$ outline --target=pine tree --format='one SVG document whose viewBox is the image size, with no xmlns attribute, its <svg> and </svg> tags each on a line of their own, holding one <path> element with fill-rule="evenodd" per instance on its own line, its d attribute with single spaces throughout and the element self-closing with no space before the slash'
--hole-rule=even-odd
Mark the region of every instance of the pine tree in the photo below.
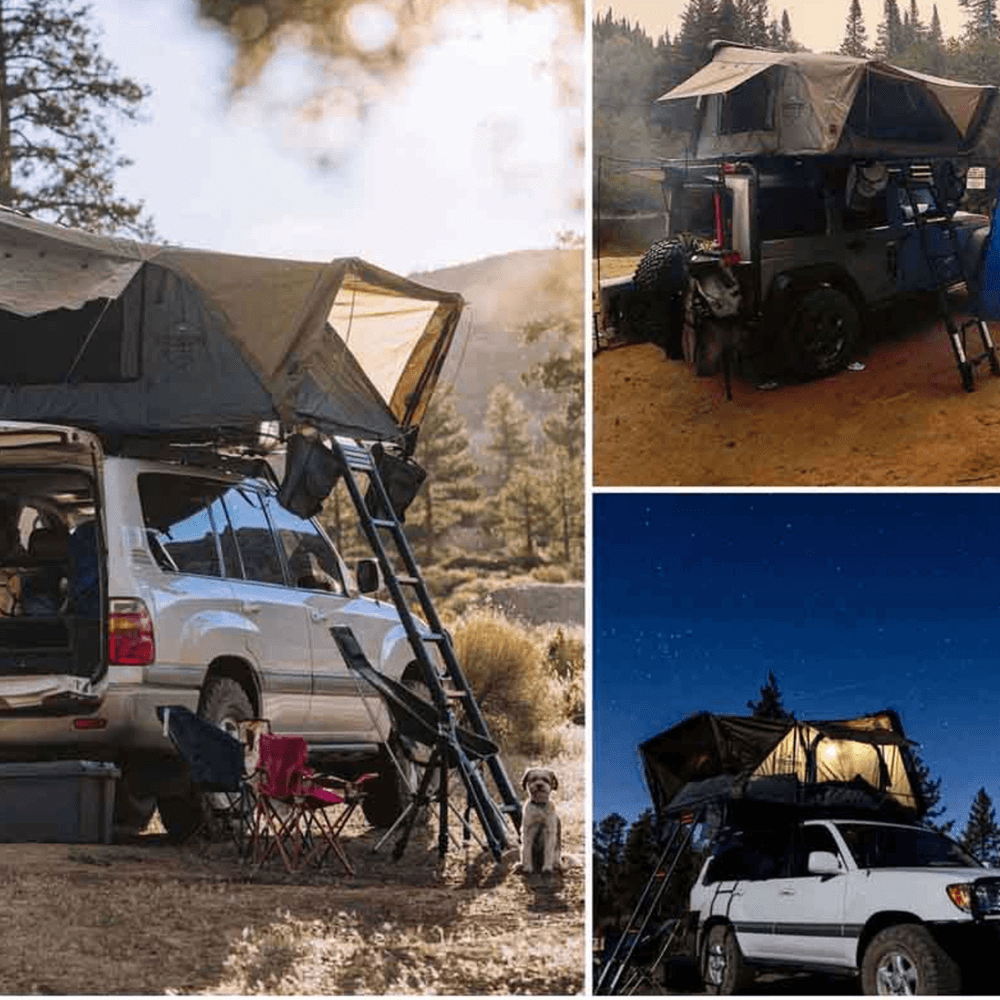
<svg viewBox="0 0 1000 1000">
<path fill-rule="evenodd" d="M 765 47 L 769 44 L 768 27 L 769 16 L 768 5 L 768 0 L 738 0 L 737 6 L 741 27 L 741 42 L 758 47 Z"/>
<path fill-rule="evenodd" d="M 960 6 L 968 12 L 965 29 L 967 39 L 972 40 L 996 39 L 1000 33 L 1000 23 L 997 10 L 998 0 L 958 0 Z"/>
<path fill-rule="evenodd" d="M 894 59 L 903 49 L 903 29 L 897 0 L 884 0 L 884 17 L 877 30 L 877 47 L 880 55 L 887 59 Z"/>
<path fill-rule="evenodd" d="M 787 9 L 782 11 L 781 24 L 781 50 L 790 51 L 796 48 L 792 35 L 792 31 L 790 19 Z"/>
<path fill-rule="evenodd" d="M 988 864 L 995 865 L 1000 861 L 1000 827 L 998 827 L 992 801 L 985 789 L 981 788 L 973 801 L 966 826 L 961 834 L 960 841 L 962 846 L 980 860 Z"/>
<path fill-rule="evenodd" d="M 100 53 L 96 28 L 88 7 L 77 0 L 0 0 L 0 203 L 50 221 L 100 232 L 127 232 L 146 239 L 153 235 L 152 221 L 142 216 L 143 203 L 127 201 L 115 193 L 115 174 L 131 162 L 117 153 L 110 125 L 111 115 L 134 121 L 149 90 L 135 81 L 119 75 L 116 67 Z"/>
<path fill-rule="evenodd" d="M 860 0 L 851 0 L 845 31 L 844 39 L 838 51 L 842 54 L 862 58 L 866 57 L 868 53 L 866 29 L 864 23 Z"/>
<path fill-rule="evenodd" d="M 732 41 L 738 40 L 740 33 L 738 26 L 738 13 L 734 0 L 720 0 L 717 15 L 717 30 L 719 38 Z"/>
<path fill-rule="evenodd" d="M 543 462 L 549 473 L 546 495 L 554 525 L 553 532 L 562 562 L 582 574 L 583 570 L 583 552 L 585 529 L 585 508 L 584 467 L 579 458 L 573 458 L 567 451 L 550 445 L 543 454 Z"/>
<path fill-rule="evenodd" d="M 910 0 L 910 7 L 908 21 L 908 27 L 909 33 L 908 44 L 913 45 L 920 44 L 923 40 L 926 34 L 926 30 L 920 18 L 917 4 L 917 0 Z"/>
<path fill-rule="evenodd" d="M 946 811 L 946 807 L 941 804 L 941 779 L 931 779 L 929 767 L 925 764 L 917 751 L 911 749 L 909 752 L 914 776 L 925 810 L 922 819 L 923 824 L 944 834 L 949 834 L 954 824 L 953 820 L 942 823 L 936 822 Z"/>
<path fill-rule="evenodd" d="M 517 467 L 531 456 L 532 449 L 531 440 L 528 430 L 528 415 L 523 406 L 506 384 L 498 383 L 490 393 L 486 416 L 486 424 L 489 436 L 486 447 L 495 457 L 494 484 L 500 486 L 510 481 Z"/>
<path fill-rule="evenodd" d="M 620 885 L 624 855 L 625 835 L 628 824 L 625 818 L 616 813 L 611 813 L 593 826 L 593 887 L 594 921 L 595 927 L 610 925 L 620 929 L 626 918 L 617 902 Z"/>
<path fill-rule="evenodd" d="M 538 560 L 538 551 L 547 541 L 553 526 L 552 510 L 547 495 L 547 482 L 542 474 L 520 471 L 513 475 L 499 494 L 500 530 L 510 549 L 520 555 L 530 564 Z"/>
<path fill-rule="evenodd" d="M 759 697 L 757 701 L 750 700 L 746 703 L 753 717 L 758 718 L 779 721 L 789 721 L 793 720 L 793 715 L 784 708 L 778 682 L 773 671 L 769 669 L 766 682 L 759 690 Z"/>
<path fill-rule="evenodd" d="M 449 386 L 436 392 L 427 410 L 422 424 L 415 458 L 428 474 L 412 510 L 413 540 L 421 547 L 424 564 L 432 564 L 438 554 L 439 545 L 449 529 L 474 513 L 480 493 L 476 478 L 479 469 L 469 453 L 469 442 L 463 421 L 455 405 L 453 388 Z"/>
</svg>

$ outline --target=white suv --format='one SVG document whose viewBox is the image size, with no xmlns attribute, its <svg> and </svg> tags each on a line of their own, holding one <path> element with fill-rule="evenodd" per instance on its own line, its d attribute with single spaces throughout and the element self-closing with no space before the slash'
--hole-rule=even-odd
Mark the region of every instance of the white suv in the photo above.
<svg viewBox="0 0 1000 1000">
<path fill-rule="evenodd" d="M 93 434 L 65 426 L 0 423 L 0 759 L 63 757 L 117 761 L 122 767 L 118 814 L 121 822 L 137 825 L 150 816 L 157 801 L 166 827 L 179 833 L 193 818 L 193 803 L 155 713 L 157 705 L 184 704 L 226 728 L 251 717 L 268 717 L 275 731 L 305 735 L 315 757 L 329 757 L 345 771 L 376 765 L 382 774 L 366 799 L 366 816 L 377 825 L 389 824 L 402 806 L 404 791 L 386 757 L 392 724 L 380 699 L 348 672 L 329 630 L 334 623 L 350 625 L 373 666 L 397 680 L 419 682 L 422 676 L 394 607 L 363 595 L 319 524 L 291 513 L 276 502 L 276 483 L 266 463 L 187 450 L 183 461 L 137 457 L 136 448 L 111 455 Z"/>
<path fill-rule="evenodd" d="M 932 830 L 918 826 L 853 819 L 824 819 L 734 832 L 711 853 L 690 895 L 691 918 L 697 927 L 697 955 L 707 989 L 714 993 L 732 993 L 747 984 L 755 968 L 772 967 L 858 973 L 866 994 L 934 994 L 959 992 L 963 973 L 976 974 L 1000 945 L 1000 871 L 992 874 L 957 844 Z"/>
</svg>

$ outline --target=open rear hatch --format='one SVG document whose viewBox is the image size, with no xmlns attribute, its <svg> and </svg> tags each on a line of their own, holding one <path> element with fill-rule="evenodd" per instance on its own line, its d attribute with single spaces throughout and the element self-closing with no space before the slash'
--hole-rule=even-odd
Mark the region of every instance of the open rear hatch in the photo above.
<svg viewBox="0 0 1000 1000">
<path fill-rule="evenodd" d="M 103 686 L 106 578 L 99 489 L 102 450 L 96 436 L 68 427 L 0 422 L 0 714 L 78 712 L 99 702 Z"/>
</svg>

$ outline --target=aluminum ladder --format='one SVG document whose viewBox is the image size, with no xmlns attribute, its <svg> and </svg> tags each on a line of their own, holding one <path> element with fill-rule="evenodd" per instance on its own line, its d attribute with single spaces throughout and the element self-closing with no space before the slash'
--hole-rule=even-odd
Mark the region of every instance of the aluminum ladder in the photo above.
<svg viewBox="0 0 1000 1000">
<path fill-rule="evenodd" d="M 378 562 L 384 582 L 389 591 L 438 713 L 441 732 L 453 732 L 458 722 L 454 706 L 460 706 L 470 730 L 488 740 L 492 739 L 478 704 L 458 662 L 450 636 L 443 627 L 383 481 L 376 459 L 367 445 L 333 437 L 330 448 L 339 461 L 343 477 L 367 541 Z M 476 810 L 491 852 L 497 861 L 510 844 L 508 818 L 517 834 L 521 830 L 522 804 L 498 754 L 492 754 L 484 759 L 500 799 L 498 804 L 487 788 L 484 776 L 476 768 L 461 769 L 469 795 L 469 805 Z M 407 595 L 415 597 L 430 632 L 420 630 Z M 366 496 L 357 477 L 366 477 L 370 486 Z M 432 658 L 430 648 L 437 649 L 443 669 Z M 425 793 L 427 783 L 422 781 L 420 792 Z"/>
</svg>

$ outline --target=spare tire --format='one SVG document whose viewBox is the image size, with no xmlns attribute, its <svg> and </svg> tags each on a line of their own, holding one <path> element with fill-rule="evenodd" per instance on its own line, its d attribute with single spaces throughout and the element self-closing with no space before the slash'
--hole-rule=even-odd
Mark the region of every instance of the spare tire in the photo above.
<svg viewBox="0 0 1000 1000">
<path fill-rule="evenodd" d="M 633 280 L 641 308 L 642 337 L 662 346 L 669 358 L 676 360 L 684 359 L 682 336 L 684 320 L 684 301 L 689 279 L 687 252 L 680 240 L 673 238 L 659 241 L 653 244 L 642 257 L 634 274 Z"/>
</svg>

